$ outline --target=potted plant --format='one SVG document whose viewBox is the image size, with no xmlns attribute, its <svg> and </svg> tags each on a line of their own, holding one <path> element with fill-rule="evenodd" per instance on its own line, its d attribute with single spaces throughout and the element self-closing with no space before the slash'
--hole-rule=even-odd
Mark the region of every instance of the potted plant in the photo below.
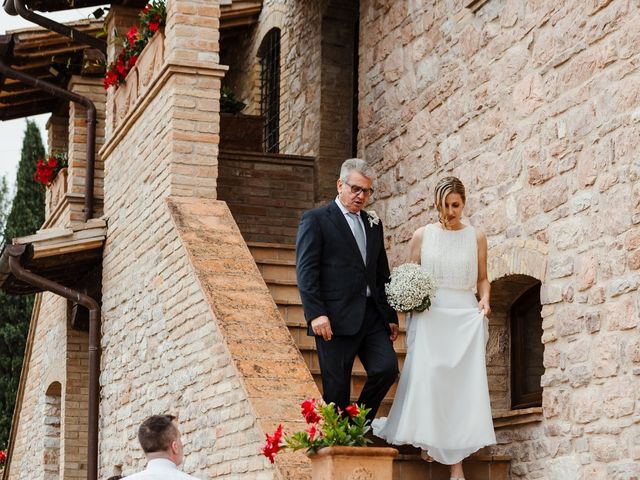
<svg viewBox="0 0 640 480">
<path fill-rule="evenodd" d="M 256 115 L 247 115 L 241 113 L 246 104 L 236 99 L 234 92 L 228 87 L 224 86 L 221 88 L 220 103 L 220 149 L 260 152 L 263 150 L 264 117 Z"/>
<path fill-rule="evenodd" d="M 122 48 L 119 54 L 113 62 L 107 66 L 103 82 L 105 90 L 113 86 L 116 90 L 121 84 L 125 83 L 127 75 L 136 64 L 140 55 L 148 43 L 158 30 L 165 26 L 166 20 L 166 9 L 165 0 L 152 0 L 139 14 L 139 25 L 131 26 L 125 37 L 120 39 Z"/>
<path fill-rule="evenodd" d="M 38 159 L 34 175 L 34 181 L 41 184 L 42 188 L 46 188 L 46 202 L 48 213 L 54 209 L 65 194 L 67 190 L 67 173 L 68 159 L 66 153 L 53 153 L 46 159 Z"/>
<path fill-rule="evenodd" d="M 312 462 L 312 480 L 392 480 L 392 462 L 398 453 L 397 449 L 366 447 L 371 441 L 365 436 L 370 430 L 370 421 L 365 417 L 370 410 L 354 404 L 348 406 L 343 413 L 333 403 L 325 404 L 310 398 L 301 404 L 301 410 L 307 425 L 306 430 L 296 432 L 291 435 L 284 435 L 283 426 L 279 425 L 274 433 L 266 436 L 266 441 L 261 452 L 273 463 L 278 452 L 285 449 L 298 450 L 304 449 Z"/>
</svg>

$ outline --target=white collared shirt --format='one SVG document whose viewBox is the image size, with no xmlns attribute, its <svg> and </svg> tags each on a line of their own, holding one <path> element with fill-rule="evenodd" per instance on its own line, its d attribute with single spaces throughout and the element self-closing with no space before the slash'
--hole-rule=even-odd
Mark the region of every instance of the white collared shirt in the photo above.
<svg viewBox="0 0 640 480">
<path fill-rule="evenodd" d="M 162 458 L 154 459 L 148 461 L 146 469 L 141 472 L 125 477 L 128 480 L 200 480 L 196 478 L 180 471 L 172 461 Z"/>
</svg>

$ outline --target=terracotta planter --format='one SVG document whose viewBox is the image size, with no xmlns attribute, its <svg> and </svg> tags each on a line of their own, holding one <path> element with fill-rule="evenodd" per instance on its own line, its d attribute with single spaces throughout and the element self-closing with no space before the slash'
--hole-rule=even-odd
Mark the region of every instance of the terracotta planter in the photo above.
<svg viewBox="0 0 640 480">
<path fill-rule="evenodd" d="M 349 447 L 338 446 L 321 448 L 316 454 L 308 455 L 312 463 L 312 480 L 392 480 L 394 458 L 398 455 L 398 451 L 393 448 L 361 447 Z"/>
<path fill-rule="evenodd" d="M 48 212 L 52 212 L 60 202 L 66 193 L 67 191 L 67 183 L 68 169 L 63 167 L 57 174 L 50 185 L 47 187 L 46 194 Z"/>
</svg>

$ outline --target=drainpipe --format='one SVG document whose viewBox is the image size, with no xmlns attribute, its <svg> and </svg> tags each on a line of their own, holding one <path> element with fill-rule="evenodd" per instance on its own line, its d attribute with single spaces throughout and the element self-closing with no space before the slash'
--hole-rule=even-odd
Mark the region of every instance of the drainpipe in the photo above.
<svg viewBox="0 0 640 480">
<path fill-rule="evenodd" d="M 84 106 L 87 110 L 87 136 L 85 180 L 84 205 L 84 221 L 86 222 L 93 217 L 94 197 L 93 195 L 94 185 L 95 152 L 97 115 L 95 105 L 87 98 L 59 87 L 55 85 L 24 73 L 15 70 L 5 63 L 4 59 L 0 57 L 0 74 L 20 81 L 58 97 Z"/>
<path fill-rule="evenodd" d="M 29 245 L 7 245 L 6 247 L 9 257 L 8 261 L 11 272 L 16 278 L 43 291 L 48 291 L 80 304 L 89 310 L 89 394 L 88 417 L 88 465 L 87 480 L 97 480 L 98 466 L 98 428 L 100 345 L 100 307 L 96 300 L 76 290 L 71 289 L 58 283 L 26 270 L 21 263 L 22 259 Z"/>
<path fill-rule="evenodd" d="M 106 55 L 107 42 L 103 40 L 84 33 L 67 25 L 61 24 L 38 14 L 27 8 L 23 0 L 5 0 L 4 8 L 7 13 L 14 16 L 17 14 L 29 21 L 50 30 L 69 37 L 73 40 L 79 43 L 90 46 L 99 50 Z"/>
</svg>

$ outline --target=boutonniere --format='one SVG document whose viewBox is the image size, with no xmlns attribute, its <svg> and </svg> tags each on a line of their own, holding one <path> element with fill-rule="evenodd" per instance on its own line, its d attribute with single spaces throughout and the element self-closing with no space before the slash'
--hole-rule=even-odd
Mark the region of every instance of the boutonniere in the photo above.
<svg viewBox="0 0 640 480">
<path fill-rule="evenodd" d="M 371 227 L 373 227 L 373 225 L 378 225 L 380 221 L 380 219 L 375 211 L 371 210 L 370 211 L 366 211 L 366 212 L 370 226 Z"/>
</svg>

